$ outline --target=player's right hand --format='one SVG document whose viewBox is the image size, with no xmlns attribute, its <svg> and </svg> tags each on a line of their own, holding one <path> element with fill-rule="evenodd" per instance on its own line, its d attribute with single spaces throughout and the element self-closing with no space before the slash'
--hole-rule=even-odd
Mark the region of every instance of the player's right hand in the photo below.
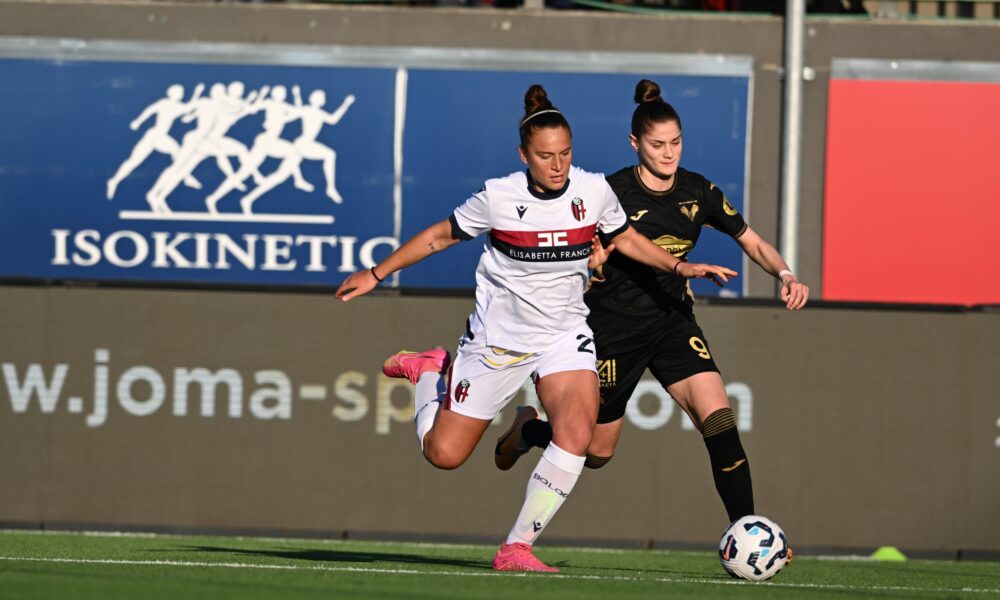
<svg viewBox="0 0 1000 600">
<path fill-rule="evenodd" d="M 809 287 L 796 279 L 794 275 L 790 275 L 783 281 L 779 296 L 789 310 L 799 310 L 805 306 L 809 297 Z"/>
<path fill-rule="evenodd" d="M 677 268 L 678 275 L 685 278 L 708 278 L 722 288 L 731 278 L 738 276 L 737 272 L 729 268 L 715 265 L 682 262 Z"/>
<path fill-rule="evenodd" d="M 369 292 L 377 286 L 378 282 L 370 270 L 363 270 L 355 272 L 342 282 L 335 293 L 336 298 L 346 302 Z"/>
</svg>

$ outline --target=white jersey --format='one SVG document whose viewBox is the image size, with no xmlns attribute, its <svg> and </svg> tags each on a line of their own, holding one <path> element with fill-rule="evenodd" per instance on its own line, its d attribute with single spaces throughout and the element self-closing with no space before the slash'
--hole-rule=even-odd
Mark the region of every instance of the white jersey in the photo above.
<svg viewBox="0 0 1000 600">
<path fill-rule="evenodd" d="M 583 300 L 589 275 L 587 265 L 591 250 L 591 241 L 597 230 L 613 238 L 628 227 L 625 213 L 603 175 L 571 167 L 568 185 L 561 191 L 543 195 L 533 189 L 525 172 L 517 172 L 506 177 L 488 180 L 484 188 L 455 210 L 451 218 L 453 234 L 463 240 L 489 232 L 477 269 L 476 308 L 469 321 L 469 332 L 475 336 L 484 335 L 488 345 L 523 352 L 535 352 L 545 349 L 564 332 L 581 325 L 585 327 L 588 310 Z"/>
</svg>

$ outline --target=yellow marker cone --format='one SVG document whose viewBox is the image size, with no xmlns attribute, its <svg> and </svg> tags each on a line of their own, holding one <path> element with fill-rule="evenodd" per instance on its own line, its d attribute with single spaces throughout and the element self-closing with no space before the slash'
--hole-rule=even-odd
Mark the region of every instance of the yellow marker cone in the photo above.
<svg viewBox="0 0 1000 600">
<path fill-rule="evenodd" d="M 870 557 L 872 560 L 881 561 L 903 562 L 907 560 L 907 558 L 904 554 L 895 547 L 889 546 L 884 546 L 877 549 Z"/>
</svg>

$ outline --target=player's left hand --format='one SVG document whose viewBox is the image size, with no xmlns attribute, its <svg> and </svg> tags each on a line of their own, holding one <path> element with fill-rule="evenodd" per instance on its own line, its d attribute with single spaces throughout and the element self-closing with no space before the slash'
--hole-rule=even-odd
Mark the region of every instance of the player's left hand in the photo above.
<svg viewBox="0 0 1000 600">
<path fill-rule="evenodd" d="M 797 280 L 794 276 L 786 275 L 782 283 L 779 297 L 786 304 L 786 308 L 790 310 L 798 310 L 804 307 L 808 300 L 809 292 L 809 287 Z"/>
<path fill-rule="evenodd" d="M 595 270 L 606 262 L 616 247 L 613 243 L 605 248 L 601 242 L 599 236 L 595 235 L 592 240 L 591 254 L 588 260 L 588 269 L 592 271 Z"/>
<path fill-rule="evenodd" d="M 696 263 L 681 262 L 676 269 L 676 274 L 684 278 L 706 278 L 712 281 L 720 287 L 729 282 L 729 279 L 738 276 L 737 272 L 726 267 L 715 265 Z"/>
<path fill-rule="evenodd" d="M 357 271 L 352 274 L 340 284 L 335 294 L 336 298 L 346 302 L 351 300 L 356 297 L 366 294 L 376 287 L 379 283 L 369 269 Z"/>
</svg>

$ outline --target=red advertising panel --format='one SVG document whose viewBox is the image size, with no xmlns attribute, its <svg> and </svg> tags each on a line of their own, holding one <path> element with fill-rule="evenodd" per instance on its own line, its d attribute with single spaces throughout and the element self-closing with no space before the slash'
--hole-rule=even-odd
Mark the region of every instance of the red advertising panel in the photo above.
<svg viewBox="0 0 1000 600">
<path fill-rule="evenodd" d="M 996 215 L 1000 199 L 1000 82 L 878 80 L 834 77 L 830 84 L 827 140 L 823 256 L 823 299 L 828 300 L 974 305 L 1000 303 L 1000 220 Z"/>
</svg>

